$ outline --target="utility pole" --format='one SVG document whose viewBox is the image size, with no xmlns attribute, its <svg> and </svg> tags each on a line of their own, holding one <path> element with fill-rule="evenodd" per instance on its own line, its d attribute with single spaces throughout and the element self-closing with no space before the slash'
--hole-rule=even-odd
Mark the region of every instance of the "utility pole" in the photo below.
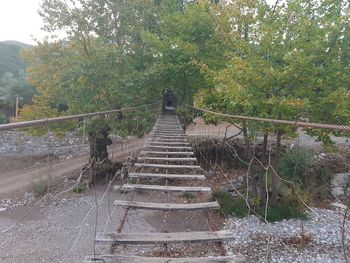
<svg viewBox="0 0 350 263">
<path fill-rule="evenodd" d="M 19 111 L 19 96 L 17 93 L 16 97 L 15 110 L 15 119 L 19 118 L 18 117 Z"/>
</svg>

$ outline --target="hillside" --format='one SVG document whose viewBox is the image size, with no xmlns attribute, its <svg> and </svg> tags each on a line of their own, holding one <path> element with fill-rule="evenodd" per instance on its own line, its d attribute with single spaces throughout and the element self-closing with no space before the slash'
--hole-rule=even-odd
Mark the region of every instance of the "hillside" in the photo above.
<svg viewBox="0 0 350 263">
<path fill-rule="evenodd" d="M 19 53 L 22 48 L 29 48 L 33 46 L 31 45 L 20 42 L 14 41 L 1 41 L 0 44 L 0 76 L 7 72 L 10 72 L 16 75 L 18 71 L 24 69 L 26 65 L 25 64 L 19 57 Z"/>
</svg>

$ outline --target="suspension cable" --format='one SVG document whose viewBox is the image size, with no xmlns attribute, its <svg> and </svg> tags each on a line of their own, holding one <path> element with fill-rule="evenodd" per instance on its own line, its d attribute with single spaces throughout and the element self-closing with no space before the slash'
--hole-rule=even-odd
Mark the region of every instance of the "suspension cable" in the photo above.
<svg viewBox="0 0 350 263">
<path fill-rule="evenodd" d="M 209 110 L 189 105 L 190 104 L 182 103 L 184 105 L 191 108 L 215 115 L 224 117 L 233 118 L 244 120 L 248 120 L 262 122 L 266 122 L 276 124 L 289 125 L 298 127 L 313 128 L 324 129 L 340 131 L 350 132 L 350 126 L 341 125 L 333 124 L 315 123 L 309 122 L 285 120 L 274 119 L 268 118 L 254 117 L 238 115 L 234 115 L 216 112 Z"/>
<path fill-rule="evenodd" d="M 154 104 L 159 103 L 159 100 L 155 101 L 155 102 L 138 106 L 119 109 L 113 110 L 96 112 L 73 115 L 58 117 L 43 119 L 28 121 L 13 123 L 6 124 L 0 125 L 0 130 L 12 130 L 10 129 L 29 127 L 42 125 L 45 124 L 64 122 L 70 120 L 93 117 L 94 116 L 98 116 L 115 113 L 127 111 L 131 111 L 136 110 L 141 108 L 145 108 Z"/>
</svg>

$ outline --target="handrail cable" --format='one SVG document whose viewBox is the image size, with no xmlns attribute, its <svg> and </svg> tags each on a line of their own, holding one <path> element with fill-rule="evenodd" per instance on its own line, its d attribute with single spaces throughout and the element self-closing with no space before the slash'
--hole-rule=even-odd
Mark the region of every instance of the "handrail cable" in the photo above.
<svg viewBox="0 0 350 263">
<path fill-rule="evenodd" d="M 160 101 L 158 101 L 151 103 L 138 106 L 119 109 L 113 110 L 96 112 L 73 115 L 58 117 L 49 118 L 22 122 L 12 123 L 0 125 L 0 130 L 9 130 L 17 128 L 23 128 L 28 127 L 37 126 L 45 124 L 64 122 L 65 121 L 83 118 L 87 118 L 95 116 L 99 116 L 107 114 L 122 112 L 127 111 L 131 111 L 150 106 L 159 102 Z"/>
<path fill-rule="evenodd" d="M 256 121 L 261 122 L 266 122 L 270 123 L 277 124 L 289 125 L 298 127 L 313 128 L 324 129 L 341 131 L 350 132 L 350 126 L 331 124 L 317 123 L 309 122 L 285 120 L 267 118 L 255 117 L 228 114 L 216 112 L 209 110 L 189 105 L 190 104 L 182 103 L 183 104 L 188 107 L 208 113 L 215 115 L 220 116 L 239 119 L 246 120 Z"/>
</svg>

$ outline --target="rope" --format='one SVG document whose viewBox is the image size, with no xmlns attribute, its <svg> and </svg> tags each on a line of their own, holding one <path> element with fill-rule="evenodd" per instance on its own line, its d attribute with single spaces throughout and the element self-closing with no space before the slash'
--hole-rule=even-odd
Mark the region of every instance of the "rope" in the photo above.
<svg viewBox="0 0 350 263">
<path fill-rule="evenodd" d="M 256 121 L 261 122 L 266 122 L 270 123 L 277 124 L 289 125 L 298 127 L 313 128 L 324 129 L 340 131 L 350 132 L 350 126 L 341 125 L 333 124 L 329 124 L 317 123 L 307 122 L 297 121 L 283 120 L 267 118 L 253 117 L 248 116 L 234 115 L 216 112 L 209 110 L 189 105 L 185 103 L 183 103 L 185 106 L 208 113 L 215 115 L 220 116 L 239 119 L 246 120 Z"/>
<path fill-rule="evenodd" d="M 43 119 L 28 121 L 13 123 L 6 124 L 0 125 L 0 130 L 9 130 L 17 128 L 22 128 L 27 127 L 38 126 L 44 124 L 57 123 L 76 119 L 87 118 L 95 116 L 99 116 L 114 113 L 137 110 L 137 109 L 144 108 L 159 103 L 159 100 L 155 101 L 155 102 L 138 106 L 125 108 L 114 110 L 97 112 L 80 114 L 76 115 L 72 115 L 60 117 L 58 117 Z"/>
</svg>

